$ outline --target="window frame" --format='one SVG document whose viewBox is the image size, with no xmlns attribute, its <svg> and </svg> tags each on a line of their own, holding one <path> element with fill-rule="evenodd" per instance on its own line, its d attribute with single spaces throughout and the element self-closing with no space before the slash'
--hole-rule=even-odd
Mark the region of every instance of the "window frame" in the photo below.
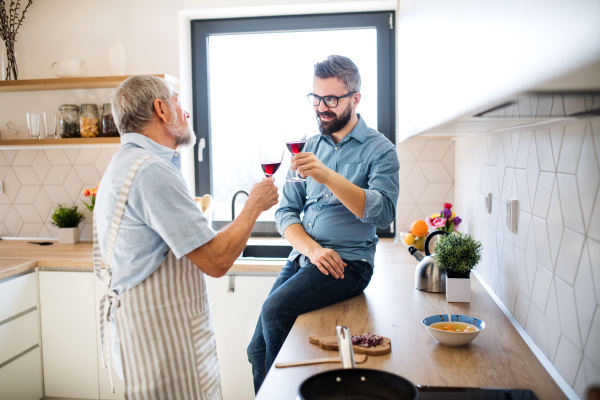
<svg viewBox="0 0 600 400">
<path fill-rule="evenodd" d="M 191 20 L 192 68 L 193 122 L 194 130 L 197 136 L 197 142 L 194 149 L 195 190 L 196 196 L 213 193 L 211 136 L 209 71 L 208 54 L 208 40 L 211 35 L 328 30 L 364 28 L 375 28 L 377 32 L 377 100 L 378 104 L 377 121 L 378 130 L 396 146 L 396 84 L 395 35 L 395 11 L 379 11 L 375 12 L 340 13 L 262 17 Z M 279 237 L 280 235 L 275 229 L 275 221 L 257 221 L 251 236 L 258 237 Z M 395 220 L 389 228 L 376 230 L 379 237 L 394 237 Z M 198 161 L 199 145 L 203 138 L 205 145 L 202 162 Z M 232 221 L 213 221 L 213 227 L 218 230 Z"/>
</svg>

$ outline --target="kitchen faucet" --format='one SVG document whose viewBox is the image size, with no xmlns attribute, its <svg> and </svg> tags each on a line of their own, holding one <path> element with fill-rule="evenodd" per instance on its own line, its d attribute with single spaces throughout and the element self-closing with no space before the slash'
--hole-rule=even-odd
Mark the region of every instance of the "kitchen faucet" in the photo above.
<svg viewBox="0 0 600 400">
<path fill-rule="evenodd" d="M 234 195 L 232 199 L 231 207 L 232 215 L 232 222 L 235 218 L 235 201 L 237 196 L 242 193 L 249 197 L 249 193 L 247 191 L 243 190 L 238 190 Z"/>
</svg>

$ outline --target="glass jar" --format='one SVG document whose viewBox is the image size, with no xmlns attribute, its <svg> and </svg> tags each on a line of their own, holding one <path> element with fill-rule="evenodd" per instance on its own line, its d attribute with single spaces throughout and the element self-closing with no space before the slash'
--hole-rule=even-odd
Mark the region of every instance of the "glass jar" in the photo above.
<svg viewBox="0 0 600 400">
<path fill-rule="evenodd" d="M 64 104 L 59 107 L 59 111 L 61 111 L 61 114 L 59 122 L 60 128 L 60 134 L 61 138 L 77 138 L 81 137 L 80 133 L 79 114 L 79 108 L 77 105 L 69 104 Z"/>
<path fill-rule="evenodd" d="M 98 137 L 100 134 L 100 120 L 98 112 L 98 108 L 96 104 L 82 104 L 79 119 L 80 131 L 81 137 L 87 138 Z"/>
<path fill-rule="evenodd" d="M 118 137 L 120 136 L 113 118 L 112 110 L 110 102 L 103 105 L 102 120 L 102 130 L 100 136 L 105 137 Z"/>
</svg>

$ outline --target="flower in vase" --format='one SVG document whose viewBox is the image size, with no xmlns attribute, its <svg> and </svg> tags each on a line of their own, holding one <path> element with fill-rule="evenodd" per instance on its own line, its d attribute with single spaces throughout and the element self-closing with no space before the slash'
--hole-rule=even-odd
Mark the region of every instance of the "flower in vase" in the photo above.
<svg viewBox="0 0 600 400">
<path fill-rule="evenodd" d="M 452 208 L 452 204 L 450 203 L 443 203 L 443 208 L 446 209 L 450 209 Z"/>
<path fill-rule="evenodd" d="M 434 219 L 433 218 L 432 223 L 433 227 L 439 228 L 443 228 L 445 226 L 446 222 L 446 218 L 442 218 L 438 217 Z"/>
<path fill-rule="evenodd" d="M 450 209 L 446 208 L 444 208 L 440 214 L 444 217 L 443 218 L 447 220 L 452 218 L 452 211 Z"/>
</svg>

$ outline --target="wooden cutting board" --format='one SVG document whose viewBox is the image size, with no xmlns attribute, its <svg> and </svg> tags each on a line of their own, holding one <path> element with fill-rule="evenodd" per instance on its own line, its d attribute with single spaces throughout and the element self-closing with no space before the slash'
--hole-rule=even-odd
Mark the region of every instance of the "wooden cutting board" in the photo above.
<svg viewBox="0 0 600 400">
<path fill-rule="evenodd" d="M 382 344 L 376 346 L 371 348 L 361 347 L 357 345 L 353 345 L 354 352 L 357 354 L 365 354 L 369 356 L 374 356 L 387 354 L 391 352 L 391 340 L 384 336 Z M 317 335 L 312 335 L 308 337 L 310 343 L 318 345 L 322 348 L 328 350 L 339 350 L 338 346 L 337 337 L 333 336 L 321 337 Z"/>
</svg>

